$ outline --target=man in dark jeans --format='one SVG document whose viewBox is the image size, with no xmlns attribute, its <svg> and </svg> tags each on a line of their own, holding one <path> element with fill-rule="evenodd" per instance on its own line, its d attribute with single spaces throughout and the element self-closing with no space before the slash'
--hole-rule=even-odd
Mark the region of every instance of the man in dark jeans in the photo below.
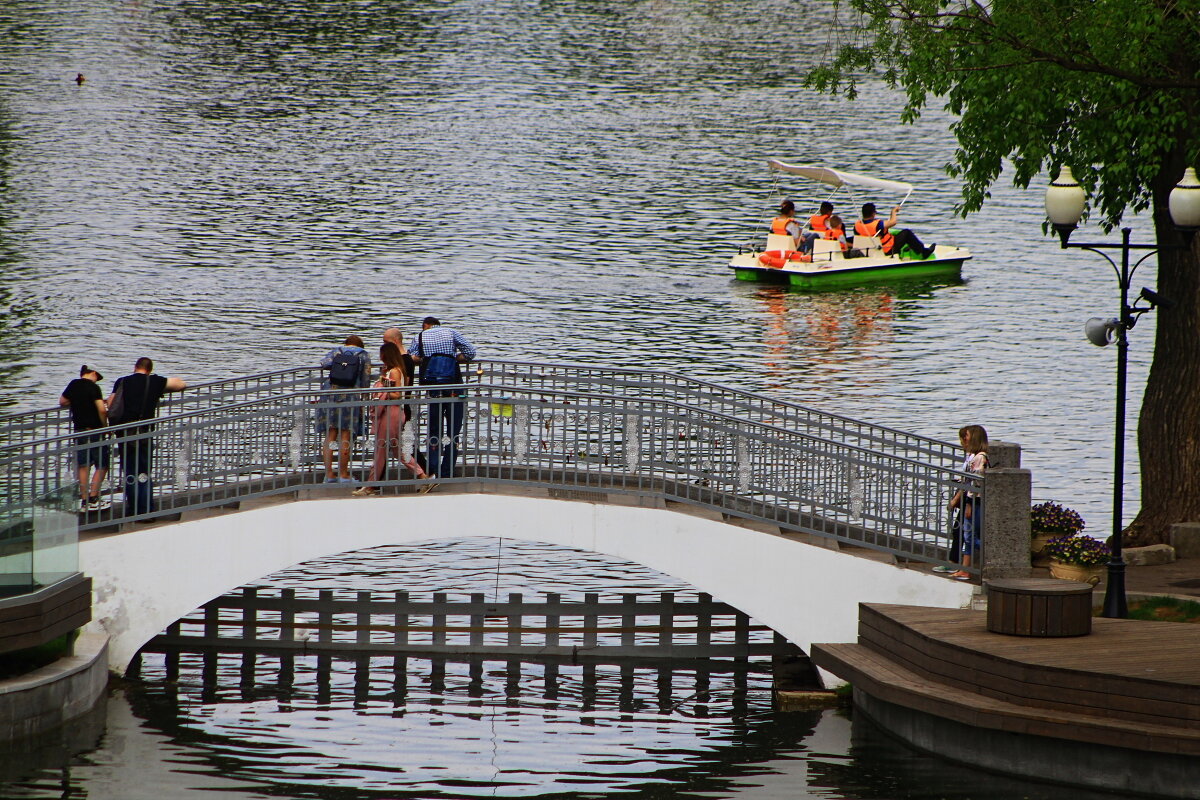
<svg viewBox="0 0 1200 800">
<path fill-rule="evenodd" d="M 181 379 L 153 374 L 153 361 L 147 357 L 140 357 L 136 363 L 134 372 L 117 380 L 107 401 L 110 414 L 114 412 L 114 398 L 120 395 L 118 404 L 119 418 L 111 420 L 114 425 L 151 419 L 156 416 L 158 403 L 165 393 L 184 390 L 188 384 Z M 118 432 L 124 487 L 124 516 L 148 514 L 154 510 L 152 481 L 153 425 L 143 425 Z"/>
<path fill-rule="evenodd" d="M 427 317 L 423 320 L 422 331 L 407 350 L 420 367 L 420 384 L 433 386 L 438 385 L 452 386 L 464 384 L 460 365 L 472 361 L 476 356 L 475 347 L 455 329 L 443 326 L 436 317 Z M 452 478 L 461 443 L 459 439 L 465 415 L 465 402 L 461 400 L 437 402 L 429 404 L 427 451 L 427 471 L 430 476 Z M 466 394 L 462 388 L 430 390 L 430 398 L 461 398 Z"/>
</svg>

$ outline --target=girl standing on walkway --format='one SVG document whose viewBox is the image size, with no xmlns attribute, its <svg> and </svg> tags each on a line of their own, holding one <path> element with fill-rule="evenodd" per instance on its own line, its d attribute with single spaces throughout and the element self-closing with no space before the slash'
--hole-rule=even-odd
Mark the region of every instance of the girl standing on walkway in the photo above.
<svg viewBox="0 0 1200 800">
<path fill-rule="evenodd" d="M 373 467 L 369 478 L 371 482 L 382 481 L 386 476 L 389 456 L 395 453 L 399 461 L 421 480 L 428 476 L 410 454 L 401 445 L 403 427 L 409 422 L 410 412 L 407 404 L 384 402 L 372 408 L 376 445 Z M 379 349 L 384 371 L 376 386 L 384 390 L 372 395 L 375 401 L 397 401 L 405 397 L 405 393 L 388 389 L 409 386 L 413 384 L 413 365 L 411 357 L 404 353 L 393 342 L 387 342 Z M 378 487 L 366 486 L 352 492 L 358 496 L 369 496 L 379 493 Z"/>
<path fill-rule="evenodd" d="M 961 554 L 961 563 L 964 568 L 972 566 L 972 557 L 979 552 L 981 540 L 983 520 L 983 508 L 978 493 L 966 488 L 958 490 L 951 499 L 949 506 L 952 511 L 961 506 L 961 531 L 962 535 Z M 959 429 L 960 442 L 966 452 L 963 467 L 964 472 L 982 476 L 990 465 L 988 457 L 988 438 L 985 429 L 979 425 L 968 425 Z M 963 569 L 953 573 L 949 577 L 958 580 L 969 580 L 972 576 Z"/>
</svg>

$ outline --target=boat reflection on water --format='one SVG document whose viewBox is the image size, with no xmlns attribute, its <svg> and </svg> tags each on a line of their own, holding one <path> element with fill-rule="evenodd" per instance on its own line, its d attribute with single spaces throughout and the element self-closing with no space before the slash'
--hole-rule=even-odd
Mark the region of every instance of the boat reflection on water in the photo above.
<svg viewBox="0 0 1200 800">
<path fill-rule="evenodd" d="M 917 313 L 923 306 L 918 301 L 931 297 L 936 289 L 964 283 L 960 278 L 952 281 L 910 281 L 849 291 L 807 293 L 776 285 L 760 286 L 748 292 L 762 307 L 765 385 L 766 390 L 798 389 L 819 375 L 837 373 L 841 380 L 867 385 L 875 381 L 869 369 L 847 374 L 847 368 L 867 360 L 891 357 L 896 337 L 896 325 L 906 317 Z"/>
</svg>

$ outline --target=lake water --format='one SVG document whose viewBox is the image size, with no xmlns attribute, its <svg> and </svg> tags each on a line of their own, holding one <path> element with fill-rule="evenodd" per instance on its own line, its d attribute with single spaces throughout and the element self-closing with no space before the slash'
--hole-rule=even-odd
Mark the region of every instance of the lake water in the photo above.
<svg viewBox="0 0 1200 800">
<path fill-rule="evenodd" d="M 146 653 L 136 682 L 118 688 L 92 722 L 97 728 L 74 758 L 53 747 L 31 756 L 0 756 L 0 798 L 84 797 L 118 800 L 261 800 L 265 798 L 601 798 L 823 798 L 855 800 L 1094 800 L 1095 794 L 986 775 L 911 752 L 847 710 L 784 712 L 773 710 L 769 658 L 743 677 L 717 672 L 702 679 L 691 664 L 666 673 L 639 665 L 560 666 L 552 676 L 543 665 L 491 660 L 477 665 L 419 658 L 294 656 L 285 667 L 278 656 L 222 654 L 208 664 L 204 655 L 182 654 L 172 674 L 162 654 Z M 593 591 L 606 598 L 621 592 L 687 591 L 669 576 L 593 553 L 492 537 L 467 537 L 458 541 L 380 548 L 337 556 L 268 576 L 256 585 L 310 590 L 348 586 L 378 591 L 405 587 L 419 594 L 481 592 L 490 600 L 552 587 L 571 600 Z"/>
<path fill-rule="evenodd" d="M 854 103 L 805 91 L 800 76 L 830 47 L 831 5 L 777 0 L 477 1 L 468 0 L 205 3 L 200 0 L 25 2 L 0 6 L 0 336 L 0 404 L 15 410 L 49 406 L 84 361 L 115 379 L 148 354 L 162 373 L 198 380 L 311 363 L 350 332 L 376 347 L 382 330 L 395 323 L 411 336 L 426 313 L 462 328 L 487 356 L 588 362 L 679 371 L 948 440 L 963 423 L 983 423 L 994 438 L 1022 443 L 1037 499 L 1055 498 L 1082 511 L 1092 531 L 1106 531 L 1109 511 L 1114 353 L 1083 340 L 1083 319 L 1113 314 L 1118 292 L 1109 267 L 1094 254 L 1066 253 L 1040 234 L 1042 188 L 1019 192 L 1001 181 L 985 211 L 964 221 L 952 215 L 958 188 L 941 170 L 954 152 L 948 117 L 935 108 L 913 127 L 897 124 L 898 96 L 872 82 Z M 907 285 L 814 295 L 732 282 L 724 263 L 739 244 L 758 233 L 779 197 L 763 162 L 771 157 L 833 165 L 917 184 L 901 218 L 926 240 L 967 246 L 976 254 L 954 285 Z M 789 797 L 924 797 L 920 789 L 854 789 L 861 773 L 864 786 L 909 786 L 922 767 L 852 753 L 847 726 L 834 714 L 782 718 L 751 688 L 745 711 L 697 722 L 650 717 L 611 730 L 621 777 L 605 791 L 624 790 L 649 750 L 658 769 L 732 775 L 722 787 L 671 781 L 635 789 L 649 797 L 726 790 L 764 763 L 806 761 L 809 744 L 832 759 Z M 152 692 L 109 703 L 110 732 L 78 769 L 116 779 L 140 764 L 129 753 L 157 753 L 179 796 L 236 763 L 257 775 L 264 759 L 218 718 L 239 713 L 180 691 L 170 724 Z M 311 782 L 278 790 L 288 796 L 348 797 L 380 788 L 351 769 L 336 780 L 314 766 Z M 1132 431 L 1153 339 L 1153 314 L 1132 333 L 1130 423 Z M 551 733 L 523 718 L 512 730 L 514 762 L 533 770 Z M 559 591 L 579 580 L 569 560 L 539 575 L 534 591 Z M 451 583 L 462 582 L 461 552 L 445 551 L 429 569 Z M 324 721 L 314 709 L 305 729 L 353 729 L 350 706 Z M 1137 509 L 1136 443 L 1130 436 L 1126 510 Z M 283 746 L 340 759 L 328 736 Z M 449 716 L 450 736 L 480 743 L 479 725 Z M 339 585 L 357 587 L 359 559 L 337 568 Z M 430 768 L 457 777 L 448 746 Z M 132 797 L 119 782 L 90 796 Z M 410 730 L 396 736 L 400 747 L 424 740 Z M 857 216 L 848 197 L 836 203 L 849 219 Z M 619 585 L 632 566 L 610 568 Z M 1154 286 L 1152 262 L 1140 282 Z"/>
</svg>

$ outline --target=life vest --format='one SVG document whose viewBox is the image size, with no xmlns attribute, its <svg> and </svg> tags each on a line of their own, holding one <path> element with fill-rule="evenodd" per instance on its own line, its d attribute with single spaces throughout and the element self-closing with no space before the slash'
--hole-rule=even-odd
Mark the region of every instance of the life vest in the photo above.
<svg viewBox="0 0 1200 800">
<path fill-rule="evenodd" d="M 807 254 L 802 254 L 796 251 L 786 250 L 774 250 L 762 253 L 759 257 L 759 262 L 765 266 L 778 269 L 784 267 L 789 261 L 806 262 L 811 262 L 812 256 Z"/>
<path fill-rule="evenodd" d="M 823 232 L 823 239 L 830 240 L 839 241 L 843 252 L 847 251 L 849 247 L 848 243 L 844 241 L 844 231 L 841 229 L 828 229 Z"/>
<path fill-rule="evenodd" d="M 814 215 L 809 218 L 809 225 L 813 231 L 820 232 L 824 232 L 828 229 L 827 222 L 831 214 L 819 215 Z"/>
<path fill-rule="evenodd" d="M 862 219 L 855 222 L 855 230 L 856 236 L 863 236 L 870 237 L 879 236 L 882 248 L 885 254 L 890 252 L 893 242 L 893 238 L 883 225 L 883 221 L 877 218 L 865 223 Z"/>
<path fill-rule="evenodd" d="M 787 230 L 788 225 L 796 222 L 795 217 L 790 217 L 778 216 L 772 221 L 771 232 L 777 235 L 791 235 Z"/>
</svg>

